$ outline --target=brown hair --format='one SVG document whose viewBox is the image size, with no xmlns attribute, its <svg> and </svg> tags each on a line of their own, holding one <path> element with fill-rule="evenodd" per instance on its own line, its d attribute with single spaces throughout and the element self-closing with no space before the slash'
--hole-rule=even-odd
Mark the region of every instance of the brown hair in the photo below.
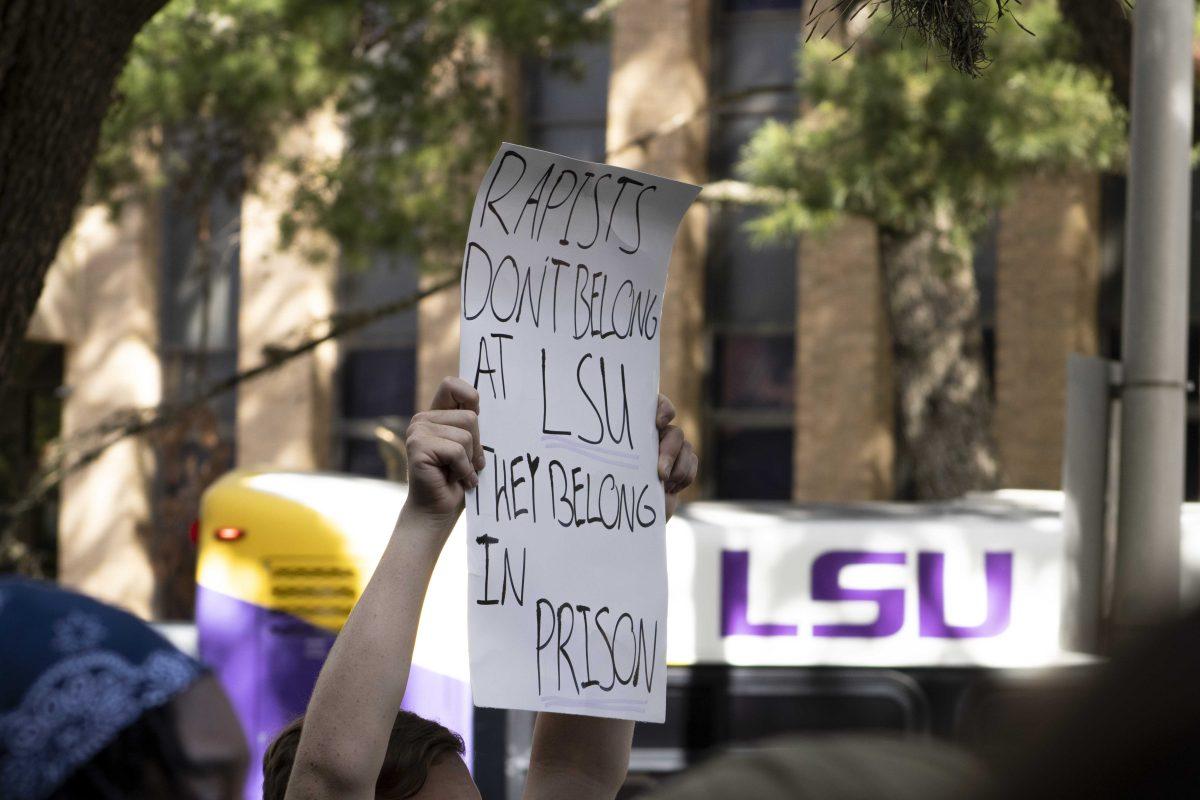
<svg viewBox="0 0 1200 800">
<path fill-rule="evenodd" d="M 394 721 L 384 759 L 376 784 L 376 797 L 397 800 L 412 797 L 423 787 L 430 767 L 447 754 L 463 755 L 465 750 L 462 738 L 438 723 L 401 709 Z M 304 717 L 299 717 L 282 729 L 265 753 L 263 761 L 263 800 L 283 800 L 300 740 Z"/>
</svg>

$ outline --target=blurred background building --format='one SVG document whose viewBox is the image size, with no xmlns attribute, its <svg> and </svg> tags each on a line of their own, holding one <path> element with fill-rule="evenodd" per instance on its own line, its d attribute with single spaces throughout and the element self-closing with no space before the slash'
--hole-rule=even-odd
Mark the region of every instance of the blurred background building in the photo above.
<svg viewBox="0 0 1200 800">
<path fill-rule="evenodd" d="M 875 227 L 852 219 L 827 236 L 806 236 L 787 246 L 753 247 L 742 227 L 753 209 L 724 203 L 699 203 L 680 228 L 671 266 L 662 342 L 662 384 L 702 455 L 703 473 L 693 498 L 843 501 L 893 498 L 893 409 L 888 338 Z M 312 260 L 279 245 L 279 197 L 268 174 L 251 194 L 189 199 L 169 181 L 153 206 L 128 207 L 113 221 L 101 207 L 83 211 L 48 280 L 1 420 L 13 463 L 37 458 L 39 442 L 90 428 L 116 410 L 185 398 L 196 388 L 262 362 L 265 350 L 310 334 L 333 314 L 403 297 L 434 280 L 403 255 L 379 259 L 365 271 Z M 427 403 L 440 377 L 457 372 L 457 294 L 451 289 L 428 297 L 419 307 L 317 348 L 261 378 L 245 382 L 175 430 L 123 441 L 71 476 L 31 523 L 56 541 L 59 580 L 147 615 L 186 616 L 189 598 L 171 579 L 188 571 L 186 531 L 203 485 L 233 466 L 334 470 L 381 477 L 388 470 L 379 428 L 401 430 L 410 414 Z M 582 74 L 568 75 L 539 62 L 510 65 L 505 74 L 525 143 L 589 160 L 610 162 L 700 184 L 729 178 L 739 149 L 766 118 L 791 119 L 798 111 L 795 52 L 803 24 L 800 0 L 624 0 L 614 15 L 608 40 L 577 49 Z M 1058 488 L 1060 477 L 1067 356 L 1072 352 L 1118 356 L 1125 179 L 1084 173 L 1067 178 L 1026 180 L 1014 202 L 999 211 L 974 256 L 994 403 L 994 430 L 1005 487 Z M 291 148 L 337 148 L 340 134 L 325 118 L 295 133 Z M 1187 498 L 1200 496 L 1196 457 L 1200 411 L 1193 393 L 1189 400 Z M 1192 350 L 1200 339 L 1200 303 L 1192 300 Z M 194 257 L 200 238 L 215 257 Z M 167 545 L 150 530 L 168 530 Z"/>
</svg>

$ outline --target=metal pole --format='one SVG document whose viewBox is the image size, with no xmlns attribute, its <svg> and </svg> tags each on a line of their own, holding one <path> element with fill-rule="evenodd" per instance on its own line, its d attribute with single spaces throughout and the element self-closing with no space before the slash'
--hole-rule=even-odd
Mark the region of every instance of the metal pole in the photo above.
<svg viewBox="0 0 1200 800">
<path fill-rule="evenodd" d="M 1193 80 L 1192 48 L 1194 0 L 1137 0 L 1134 13 L 1131 148 L 1126 234 L 1122 349 L 1123 375 L 1117 556 L 1113 618 L 1115 638 L 1119 643 L 1144 628 L 1167 620 L 1178 611 L 1180 599 L 1180 518 L 1183 495 L 1185 444 L 1185 401 Z"/>
<path fill-rule="evenodd" d="M 1064 503 L 1062 518 L 1068 568 L 1064 574 L 1061 640 L 1064 649 L 1084 653 L 1103 654 L 1102 631 L 1109 560 L 1114 556 L 1105 537 L 1109 525 L 1107 500 L 1112 482 L 1109 467 L 1112 460 L 1110 451 L 1119 449 L 1112 440 L 1114 406 L 1113 387 L 1120 384 L 1119 367 L 1108 359 L 1071 354 L 1067 366 L 1067 394 L 1062 476 Z"/>
</svg>

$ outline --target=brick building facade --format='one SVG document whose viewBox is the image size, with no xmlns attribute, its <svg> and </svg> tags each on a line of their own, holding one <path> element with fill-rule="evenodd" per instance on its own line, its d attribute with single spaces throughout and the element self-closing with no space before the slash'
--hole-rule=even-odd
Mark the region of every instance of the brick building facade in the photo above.
<svg viewBox="0 0 1200 800">
<path fill-rule="evenodd" d="M 892 490 L 893 426 L 889 347 L 875 232 L 871 224 L 852 218 L 830 233 L 783 246 L 754 249 L 741 229 L 747 210 L 701 202 L 689 211 L 679 232 L 670 269 L 662 343 L 662 386 L 679 408 L 681 424 L 703 454 L 703 477 L 693 496 L 838 501 L 890 498 Z M 738 148 L 762 121 L 796 114 L 794 53 L 803 23 L 799 0 L 627 0 L 617 6 L 608 41 L 579 49 L 584 76 L 579 82 L 528 63 L 509 89 L 522 112 L 519 126 L 527 143 L 700 184 L 729 177 Z M 996 433 L 1006 486 L 1055 489 L 1059 481 L 1067 355 L 1097 352 L 1101 342 L 1102 180 L 1083 174 L 1065 179 L 1029 179 L 1010 206 L 998 211 L 994 233 L 981 243 L 977 264 L 994 385 Z M 405 313 L 299 358 L 267 377 L 243 384 L 217 412 L 238 466 L 384 472 L 374 432 L 381 421 L 394 427 L 429 400 L 439 377 L 457 371 L 457 301 L 447 290 Z M 52 272 L 29 337 L 65 346 L 64 434 L 123 406 L 150 405 L 178 390 L 189 339 L 171 320 L 196 311 L 174 287 L 169 208 L 133 210 L 112 224 L 98 210 L 85 213 Z M 264 348 L 302 333 L 334 312 L 404 295 L 429 281 L 401 256 L 352 275 L 278 248 L 276 221 L 284 176 L 268 176 L 233 209 L 236 223 L 224 302 L 206 326 L 231 336 L 224 349 L 205 340 L 218 372 L 259 364 Z M 62 581 L 151 616 L 157 612 L 154 569 L 136 532 L 149 521 L 156 491 L 155 451 L 145 442 L 126 441 L 71 478 L 62 488 L 59 512 L 59 570 Z M 339 132 L 320 118 L 291 138 L 288 148 L 339 148 Z"/>
</svg>

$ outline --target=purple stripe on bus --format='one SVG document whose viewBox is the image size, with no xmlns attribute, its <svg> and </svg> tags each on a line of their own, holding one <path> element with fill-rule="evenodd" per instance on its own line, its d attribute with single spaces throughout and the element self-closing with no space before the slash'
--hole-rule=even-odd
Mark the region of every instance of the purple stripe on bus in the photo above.
<svg viewBox="0 0 1200 800">
<path fill-rule="evenodd" d="M 406 692 L 401 707 L 425 718 L 435 720 L 461 736 L 465 746 L 465 761 L 469 768 L 473 766 L 473 725 L 474 709 L 471 690 L 469 683 L 414 664 L 410 669 Z"/>
<path fill-rule="evenodd" d="M 249 746 L 251 762 L 244 793 L 246 800 L 261 799 L 261 763 L 264 752 L 280 729 L 305 711 L 319 671 L 335 638 L 335 634 L 284 612 L 273 611 L 198 585 L 196 599 L 196 620 L 200 659 L 211 667 L 226 691 L 241 722 Z M 466 763 L 472 765 L 473 708 L 469 684 L 413 664 L 402 707 L 426 717 L 435 719 L 461 735 L 467 748 Z"/>
<path fill-rule="evenodd" d="M 196 620 L 200 659 L 212 667 L 224 687 L 243 726 L 251 758 L 244 794 L 246 800 L 261 798 L 261 764 L 263 754 L 278 731 L 290 721 L 304 712 L 319 670 L 335 638 L 334 634 L 286 613 L 269 611 L 256 605 L 198 585 L 196 601 Z"/>
</svg>

